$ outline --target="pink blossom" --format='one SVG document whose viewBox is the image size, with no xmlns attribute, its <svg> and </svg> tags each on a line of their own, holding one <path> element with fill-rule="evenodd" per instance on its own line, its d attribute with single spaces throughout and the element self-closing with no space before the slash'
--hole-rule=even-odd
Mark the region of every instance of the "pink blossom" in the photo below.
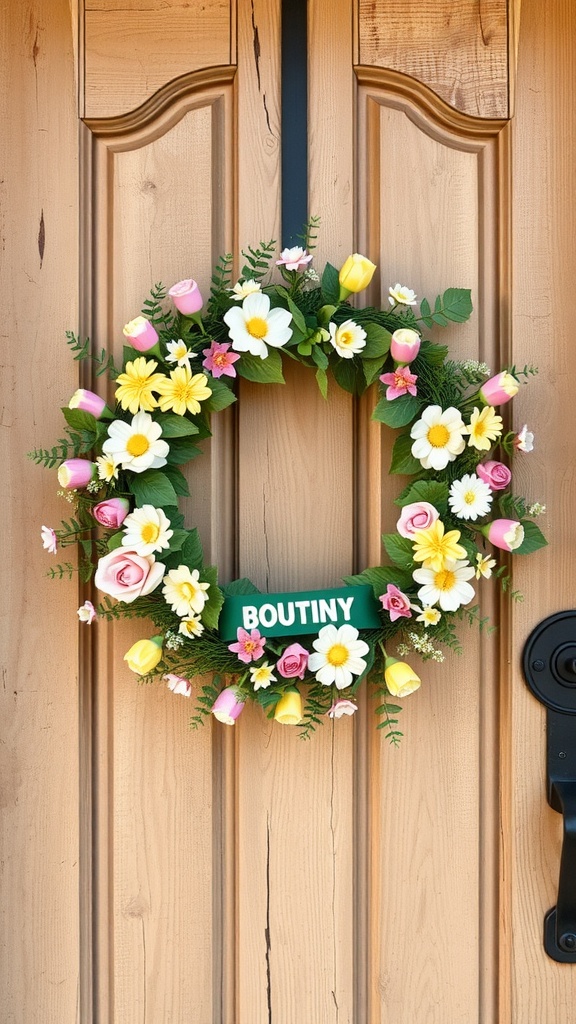
<svg viewBox="0 0 576 1024">
<path fill-rule="evenodd" d="M 477 476 L 489 486 L 493 490 L 498 490 L 505 489 L 509 484 L 511 480 L 511 471 L 506 465 L 500 462 L 492 460 L 477 464 L 476 470 Z"/>
<path fill-rule="evenodd" d="M 187 279 L 177 283 L 169 289 L 168 293 L 177 309 L 184 315 L 188 315 L 196 313 L 202 308 L 203 300 L 197 284 L 193 279 Z"/>
<path fill-rule="evenodd" d="M 41 537 L 44 549 L 54 555 L 57 551 L 57 537 L 56 533 L 53 529 L 43 525 L 41 528 Z"/>
<path fill-rule="evenodd" d="M 507 519 L 497 519 L 481 528 L 481 533 L 496 547 L 509 552 L 513 551 L 520 547 L 524 539 L 524 528 L 520 522 Z"/>
<path fill-rule="evenodd" d="M 414 535 L 415 531 L 426 529 L 439 519 L 439 514 L 435 507 L 428 502 L 422 501 L 409 504 L 403 507 L 401 515 L 396 525 L 399 534 L 405 538 L 412 539 Z"/>
<path fill-rule="evenodd" d="M 139 597 L 151 593 L 161 582 L 166 568 L 164 564 L 155 561 L 154 556 L 140 556 L 133 550 L 123 548 L 116 549 L 99 559 L 95 577 L 95 584 L 98 589 L 124 603 L 131 603 Z"/>
<path fill-rule="evenodd" d="M 350 716 L 354 714 L 357 711 L 358 707 L 353 701 L 342 698 L 335 701 L 327 713 L 332 718 L 340 718 L 345 715 Z"/>
<path fill-rule="evenodd" d="M 421 343 L 420 335 L 414 330 L 407 328 L 402 328 L 395 331 L 392 335 L 390 350 L 392 357 L 394 361 L 403 364 L 407 364 L 413 361 L 418 354 Z"/>
<path fill-rule="evenodd" d="M 262 637 L 258 629 L 253 629 L 249 632 L 238 626 L 237 635 L 237 642 L 228 646 L 229 650 L 238 654 L 239 660 L 246 664 L 259 659 L 263 654 L 266 638 Z"/>
<path fill-rule="evenodd" d="M 226 687 L 217 697 L 211 710 L 217 720 L 228 725 L 234 725 L 242 710 L 245 702 L 241 698 L 241 694 L 235 687 Z"/>
<path fill-rule="evenodd" d="M 91 601 L 86 600 L 82 606 L 77 611 L 80 621 L 89 625 L 98 618 L 97 613 Z"/>
<path fill-rule="evenodd" d="M 279 673 L 285 678 L 296 678 L 303 679 L 307 669 L 309 654 L 299 643 L 294 643 L 287 647 L 278 661 L 276 666 Z"/>
<path fill-rule="evenodd" d="M 276 266 L 283 266 L 290 271 L 299 271 L 305 268 L 309 262 L 313 259 L 313 255 L 308 253 L 300 247 L 293 247 L 282 250 L 280 259 L 276 261 Z"/>
<path fill-rule="evenodd" d="M 392 623 L 401 617 L 411 618 L 412 615 L 409 598 L 393 584 L 388 584 L 386 594 L 380 595 L 379 599 L 384 609 L 389 612 Z"/>
<path fill-rule="evenodd" d="M 60 486 L 66 489 L 81 489 L 86 488 L 89 483 L 97 477 L 97 465 L 88 460 L 80 458 L 74 458 L 65 461 L 59 466 L 57 475 Z"/>
<path fill-rule="evenodd" d="M 99 523 L 106 528 L 116 528 L 120 526 L 128 514 L 130 506 L 128 499 L 122 498 L 112 498 L 101 502 L 94 506 L 92 510 L 92 514 Z"/>
<path fill-rule="evenodd" d="M 212 340 L 210 348 L 202 350 L 206 358 L 202 364 L 211 374 L 214 378 L 218 378 L 224 375 L 231 377 L 236 377 L 236 371 L 233 365 L 240 357 L 240 353 L 230 352 L 231 343 L 220 343 Z"/>
<path fill-rule="evenodd" d="M 491 378 L 482 385 L 479 393 L 482 400 L 486 405 L 495 406 L 507 403 L 512 398 L 516 395 L 519 389 L 518 381 L 508 371 L 501 371 L 500 373 Z"/>
<path fill-rule="evenodd" d="M 186 697 L 190 697 L 192 689 L 191 682 L 183 677 L 169 672 L 162 677 L 166 680 L 168 688 L 174 693 L 182 695 Z"/>
<path fill-rule="evenodd" d="M 418 393 L 415 385 L 417 380 L 417 376 L 411 373 L 408 366 L 399 366 L 392 372 L 381 375 L 379 379 L 384 384 L 388 385 L 386 392 L 386 399 L 390 401 L 408 393 L 414 396 Z"/>
<path fill-rule="evenodd" d="M 146 352 L 153 348 L 158 342 L 158 334 L 152 324 L 145 317 L 140 315 L 125 325 L 123 329 L 123 333 L 128 343 L 135 349 L 140 352 Z"/>
<path fill-rule="evenodd" d="M 96 419 L 100 418 L 106 406 L 105 400 L 95 393 L 89 390 L 83 389 L 78 389 L 71 397 L 69 403 L 69 409 L 78 409 L 92 414 Z"/>
<path fill-rule="evenodd" d="M 515 438 L 513 442 L 515 448 L 519 451 L 530 452 L 533 450 L 534 434 L 528 430 L 527 425 L 525 424 Z"/>
</svg>

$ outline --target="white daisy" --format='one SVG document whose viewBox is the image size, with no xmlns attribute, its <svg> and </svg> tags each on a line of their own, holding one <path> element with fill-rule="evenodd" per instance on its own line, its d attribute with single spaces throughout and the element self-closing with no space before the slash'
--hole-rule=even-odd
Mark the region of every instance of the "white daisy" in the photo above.
<svg viewBox="0 0 576 1024">
<path fill-rule="evenodd" d="M 122 545 L 134 550 L 140 555 L 146 556 L 169 547 L 170 539 L 173 535 L 169 520 L 162 509 L 157 509 L 151 505 L 147 504 L 135 509 L 123 522 L 124 532 Z"/>
<path fill-rule="evenodd" d="M 476 579 L 480 579 L 481 576 L 487 579 L 491 577 L 492 573 L 492 569 L 497 565 L 496 560 L 487 556 L 483 556 L 479 551 L 476 555 L 476 566 L 475 573 Z"/>
<path fill-rule="evenodd" d="M 261 287 L 260 283 L 252 279 L 248 279 L 244 281 L 238 281 L 233 288 L 229 289 L 233 294 L 234 301 L 242 301 L 250 295 L 261 291 Z"/>
<path fill-rule="evenodd" d="M 164 578 L 163 595 L 166 601 L 178 616 L 190 616 L 194 613 L 200 615 L 208 598 L 206 593 L 210 585 L 199 581 L 199 569 L 191 570 L 186 566 L 181 564 L 177 569 L 171 569 Z"/>
<path fill-rule="evenodd" d="M 166 342 L 166 347 L 168 354 L 166 357 L 166 362 L 171 363 L 177 363 L 178 366 L 184 366 L 190 371 L 190 359 L 195 358 L 198 354 L 191 351 L 182 339 Z"/>
<path fill-rule="evenodd" d="M 361 657 L 369 652 L 369 645 L 358 638 L 358 629 L 346 623 L 338 628 L 333 625 L 324 626 L 319 632 L 318 638 L 312 643 L 316 653 L 311 654 L 308 661 L 308 668 L 316 674 L 316 679 L 323 685 L 335 685 L 340 690 L 352 684 L 354 674 L 360 676 L 366 668 L 366 661 Z"/>
<path fill-rule="evenodd" d="M 204 626 L 198 616 L 190 615 L 181 619 L 179 630 L 180 634 L 191 639 L 200 636 L 204 630 Z"/>
<path fill-rule="evenodd" d="M 475 575 L 475 571 L 468 561 L 446 561 L 444 567 L 440 570 L 429 568 L 419 568 L 412 573 L 415 582 L 422 584 L 418 592 L 418 596 L 423 605 L 430 606 L 438 603 L 443 611 L 455 611 L 462 605 L 469 603 L 474 596 L 474 589 L 467 581 Z"/>
<path fill-rule="evenodd" d="M 109 455 L 107 456 L 98 456 L 96 459 L 97 468 L 99 479 L 106 482 L 110 482 L 114 479 L 118 479 L 118 475 L 120 464 L 120 462 L 116 455 Z"/>
<path fill-rule="evenodd" d="M 156 469 L 166 465 L 169 446 L 166 441 L 161 440 L 162 429 L 160 425 L 154 421 L 149 413 L 140 411 L 133 417 L 131 425 L 121 420 L 115 420 L 109 425 L 108 432 L 109 437 L 102 446 L 103 454 L 117 458 L 123 469 L 138 473 L 143 472 L 149 468 Z"/>
<path fill-rule="evenodd" d="M 444 411 L 437 405 L 431 405 L 425 409 L 420 420 L 413 424 L 410 435 L 414 440 L 411 450 L 413 456 L 419 460 L 424 469 L 442 470 L 464 450 L 465 444 L 463 434 L 465 426 L 459 411 L 452 406 Z"/>
<path fill-rule="evenodd" d="M 343 358 L 350 359 L 364 349 L 366 344 L 366 333 L 360 325 L 356 324 L 351 318 L 338 327 L 334 323 L 330 322 L 328 326 L 330 333 L 330 341 L 337 353 Z"/>
<path fill-rule="evenodd" d="M 454 480 L 450 488 L 448 502 L 453 513 L 459 518 L 466 520 L 475 520 L 488 514 L 491 508 L 493 498 L 491 488 L 475 474 L 466 474 L 459 480 Z"/>
<path fill-rule="evenodd" d="M 398 283 L 393 287 L 389 287 L 389 303 L 393 306 L 398 304 L 409 305 L 417 305 L 417 297 L 415 292 L 409 288 Z"/>
<path fill-rule="evenodd" d="M 248 295 L 244 300 L 241 308 L 235 307 L 226 312 L 223 318 L 228 327 L 233 349 L 239 352 L 248 352 L 263 359 L 268 355 L 268 345 L 277 348 L 285 344 L 293 334 L 289 325 L 292 320 L 292 314 L 287 310 L 280 308 L 270 309 L 270 298 L 261 292 Z"/>
<path fill-rule="evenodd" d="M 250 674 L 253 685 L 255 691 L 261 688 L 268 688 L 271 682 L 276 681 L 276 676 L 273 675 L 273 666 L 269 666 L 268 662 L 266 661 L 259 666 L 254 666 L 250 668 Z"/>
</svg>

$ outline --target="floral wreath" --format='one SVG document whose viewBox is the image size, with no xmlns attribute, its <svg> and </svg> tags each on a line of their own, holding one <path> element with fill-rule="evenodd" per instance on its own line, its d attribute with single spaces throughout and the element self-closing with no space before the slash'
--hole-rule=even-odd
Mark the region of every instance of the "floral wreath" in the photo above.
<svg viewBox="0 0 576 1024">
<path fill-rule="evenodd" d="M 474 580 L 494 576 L 507 591 L 511 582 L 506 559 L 498 566 L 497 551 L 527 554 L 547 543 L 533 519 L 546 509 L 513 494 L 506 456 L 532 450 L 533 436 L 526 428 L 507 431 L 497 409 L 517 393 L 520 381 L 536 372 L 532 367 L 503 369 L 493 377 L 483 362 L 449 360 L 447 347 L 423 338 L 423 330 L 466 321 L 472 312 L 469 290 L 450 288 L 432 304 L 422 298 L 416 317 L 417 295 L 398 283 L 389 289 L 388 308 L 352 308 L 348 299 L 368 287 L 376 266 L 358 253 L 349 257 L 339 271 L 328 262 L 320 276 L 310 267 L 319 220 L 312 217 L 300 246 L 283 250 L 275 263 L 282 281 L 271 279 L 275 242 L 248 247 L 239 279 L 232 285 L 233 256 L 225 255 L 217 262 L 206 307 L 195 282 L 190 279 L 170 287 L 154 286 L 141 314 L 124 327 L 125 348 L 121 370 L 105 350 L 93 355 L 90 343 L 67 331 L 67 340 L 76 360 L 90 359 L 115 388 L 113 407 L 93 391 L 79 389 L 63 410 L 66 436 L 50 449 L 37 449 L 29 454 L 36 463 L 58 470 L 59 491 L 75 508 L 58 530 L 42 526 L 43 546 L 50 552 L 77 543 L 78 567 L 67 561 L 48 571 L 51 577 L 92 579 L 103 597 L 97 608 L 89 600 L 77 611 L 81 622 L 142 616 L 154 622 L 156 635 L 136 641 L 124 657 L 129 667 L 145 681 L 161 677 L 173 693 L 197 697 L 191 723 L 195 728 L 209 715 L 232 726 L 249 698 L 280 723 L 298 725 L 304 738 L 325 718 L 354 714 L 358 688 L 365 679 L 378 699 L 378 725 L 395 745 L 399 740 L 397 699 L 416 691 L 421 679 L 404 659 L 415 652 L 424 660 L 443 661 L 442 646 L 461 652 L 456 628 L 461 619 L 484 626 L 475 597 Z M 326 399 L 329 379 L 356 396 L 379 381 L 380 393 L 372 418 L 398 431 L 389 473 L 412 477 L 395 501 L 400 510 L 395 532 L 382 536 L 388 562 L 344 579 L 348 587 L 368 589 L 373 607 L 370 629 L 359 628 L 328 613 L 314 634 L 267 636 L 252 619 L 237 627 L 232 643 L 218 631 L 222 607 L 231 598 L 255 600 L 259 592 L 249 579 L 219 583 L 217 567 L 206 565 L 197 529 L 187 529 L 177 503 L 190 492 L 181 467 L 200 454 L 197 442 L 210 436 L 210 417 L 234 402 L 236 377 L 267 384 L 283 384 L 282 359 L 289 357 L 314 370 L 320 391 Z"/>
</svg>

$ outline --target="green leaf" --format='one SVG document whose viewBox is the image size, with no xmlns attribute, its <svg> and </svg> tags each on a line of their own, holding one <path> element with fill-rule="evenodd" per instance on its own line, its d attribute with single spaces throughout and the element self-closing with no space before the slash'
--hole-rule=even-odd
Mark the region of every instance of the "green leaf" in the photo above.
<svg viewBox="0 0 576 1024">
<path fill-rule="evenodd" d="M 230 387 L 220 379 L 209 378 L 208 385 L 212 392 L 211 397 L 203 403 L 204 409 L 209 412 L 219 412 L 231 405 L 236 401 L 236 397 Z"/>
<path fill-rule="evenodd" d="M 196 569 L 201 570 L 203 565 L 203 550 L 202 545 L 197 528 L 187 531 L 187 537 L 181 546 L 181 563 L 187 565 L 190 570 Z"/>
<path fill-rule="evenodd" d="M 139 474 L 131 473 L 128 477 L 129 489 L 135 497 L 137 505 L 140 507 L 145 504 L 150 504 L 156 507 L 162 507 L 168 505 L 178 505 L 178 500 L 176 492 L 168 476 L 159 470 L 151 469 Z"/>
<path fill-rule="evenodd" d="M 190 438 L 176 438 L 171 440 L 169 453 L 167 457 L 169 464 L 173 466 L 184 465 L 202 453 L 202 451 Z"/>
<path fill-rule="evenodd" d="M 317 315 L 318 323 L 326 329 L 338 305 L 328 304 L 322 306 L 318 311 Z M 339 293 L 339 285 L 338 287 L 338 295 Z"/>
<path fill-rule="evenodd" d="M 374 383 L 380 373 L 383 364 L 382 357 L 377 357 L 370 359 L 362 359 L 362 368 L 367 387 Z"/>
<path fill-rule="evenodd" d="M 425 297 L 420 304 L 420 311 L 421 317 L 426 326 L 430 329 L 433 325 L 433 322 L 431 318 L 431 309 L 428 301 Z"/>
<path fill-rule="evenodd" d="M 449 491 L 448 484 L 440 481 L 424 479 L 413 482 L 400 496 L 394 502 L 401 507 L 417 502 L 427 502 L 435 507 L 441 516 L 446 513 L 448 506 L 448 495 Z"/>
<path fill-rule="evenodd" d="M 339 272 L 332 264 L 326 263 L 322 276 L 321 289 L 323 298 L 326 304 L 331 304 L 338 305 L 340 295 Z"/>
<path fill-rule="evenodd" d="M 415 418 L 419 411 L 422 405 L 421 399 L 407 394 L 392 400 L 387 400 L 384 395 L 378 403 L 372 414 L 372 419 L 379 421 L 393 428 L 399 428 L 405 426 Z"/>
<path fill-rule="evenodd" d="M 217 629 L 220 611 L 224 602 L 224 595 L 217 585 L 218 579 L 217 572 L 217 568 L 213 566 L 208 566 L 201 569 L 200 574 L 200 581 L 209 583 L 209 590 L 206 592 L 208 599 L 201 613 L 201 619 L 204 625 L 210 629 Z"/>
<path fill-rule="evenodd" d="M 78 409 L 70 409 L 64 406 L 61 410 L 68 425 L 77 430 L 86 430 L 96 434 L 98 421 L 93 415 L 85 411 Z"/>
<path fill-rule="evenodd" d="M 360 375 L 357 367 L 352 359 L 340 359 L 333 367 L 333 373 L 337 382 L 342 389 L 352 394 L 361 394 L 365 389 L 364 377 Z"/>
<path fill-rule="evenodd" d="M 548 543 L 541 530 L 535 523 L 530 520 L 521 520 L 521 523 L 524 528 L 524 539 L 521 545 L 513 551 L 514 555 L 518 554 L 521 555 L 531 553 L 547 545 Z"/>
<path fill-rule="evenodd" d="M 461 533 L 458 543 L 465 549 L 467 558 L 473 566 L 475 566 L 476 560 L 476 556 L 478 553 L 478 548 L 472 539 L 468 535 Z"/>
<path fill-rule="evenodd" d="M 392 337 L 390 332 L 378 324 L 374 323 L 369 323 L 364 326 L 366 334 L 366 344 L 361 354 L 362 358 L 366 358 L 370 359 L 378 357 L 384 357 L 389 351 Z"/>
<path fill-rule="evenodd" d="M 166 554 L 177 552 L 181 550 L 184 543 L 188 537 L 189 531 L 184 529 L 174 529 L 173 534 L 170 540 L 169 548 L 166 550 Z M 160 558 L 165 553 L 163 552 L 157 556 Z"/>
<path fill-rule="evenodd" d="M 370 567 L 357 575 L 344 577 L 344 582 L 351 586 L 358 585 L 369 585 L 373 587 L 374 594 L 376 598 L 385 593 L 388 585 L 393 584 L 403 590 L 409 590 L 413 583 L 412 577 L 410 573 L 396 567 L 388 566 Z"/>
<path fill-rule="evenodd" d="M 329 364 L 329 360 L 328 357 L 322 348 L 317 344 L 312 346 L 311 356 L 314 362 L 319 368 L 326 370 Z"/>
<path fill-rule="evenodd" d="M 410 539 L 401 536 L 396 533 L 383 535 L 382 539 L 387 553 L 392 562 L 401 569 L 411 570 L 414 563 L 414 558 L 413 545 Z"/>
<path fill-rule="evenodd" d="M 421 344 L 418 360 L 423 358 L 427 364 L 431 366 L 441 365 L 445 361 L 448 354 L 448 346 L 442 345 L 425 340 Z M 417 369 L 417 360 L 415 364 Z"/>
<path fill-rule="evenodd" d="M 281 384 L 285 383 L 282 371 L 282 360 L 279 351 L 275 349 L 269 349 L 267 358 L 263 360 L 248 353 L 243 353 L 240 360 L 235 364 L 239 375 L 246 379 L 254 382 L 270 384 L 274 383 Z"/>
<path fill-rule="evenodd" d="M 199 430 L 198 426 L 187 417 L 185 415 L 181 416 L 173 413 L 167 413 L 162 415 L 158 418 L 158 422 L 162 429 L 162 436 L 165 438 L 175 438 L 188 436 L 198 434 Z"/>
<path fill-rule="evenodd" d="M 247 578 L 240 578 L 242 579 L 235 580 L 221 587 L 223 592 L 226 597 L 237 596 L 242 596 L 262 592 Z"/>
<path fill-rule="evenodd" d="M 411 449 L 413 442 L 412 438 L 407 434 L 402 434 L 396 440 L 393 451 L 390 472 L 392 474 L 413 475 L 420 472 L 422 468 L 420 462 L 412 456 Z"/>
<path fill-rule="evenodd" d="M 183 497 L 190 497 L 190 492 L 188 483 L 182 472 L 174 465 L 167 465 L 162 468 L 163 473 L 170 481 L 177 495 Z M 199 448 L 197 452 L 201 453 Z"/>
<path fill-rule="evenodd" d="M 319 367 L 316 372 L 316 379 L 318 386 L 323 398 L 327 400 L 328 388 L 328 378 L 326 372 L 323 368 Z"/>
<path fill-rule="evenodd" d="M 116 549 L 122 545 L 123 531 L 120 531 L 113 534 L 109 537 L 107 541 L 108 551 L 112 551 Z"/>
<path fill-rule="evenodd" d="M 299 331 L 305 336 L 307 332 L 307 325 L 303 313 L 289 295 L 287 295 L 287 300 L 288 306 L 293 318 L 294 323 Z"/>
<path fill-rule="evenodd" d="M 435 313 L 442 312 L 447 319 L 451 321 L 460 323 L 468 320 L 473 310 L 471 299 L 471 293 L 470 289 L 449 288 L 444 293 L 442 297 L 441 308 L 435 309 Z"/>
</svg>

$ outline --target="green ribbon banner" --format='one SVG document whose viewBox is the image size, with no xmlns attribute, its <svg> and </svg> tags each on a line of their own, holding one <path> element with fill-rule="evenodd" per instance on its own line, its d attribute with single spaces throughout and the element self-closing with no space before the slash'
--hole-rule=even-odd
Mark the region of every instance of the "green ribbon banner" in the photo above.
<svg viewBox="0 0 576 1024">
<path fill-rule="evenodd" d="M 236 640 L 238 627 L 249 630 L 256 628 L 266 636 L 290 636 L 302 634 L 316 634 L 324 626 L 330 624 L 337 626 L 349 624 L 359 629 L 379 628 L 382 624 L 379 613 L 380 607 L 369 584 L 343 588 L 304 592 L 272 594 L 251 594 L 226 598 L 219 618 L 219 630 L 222 640 Z"/>
</svg>

